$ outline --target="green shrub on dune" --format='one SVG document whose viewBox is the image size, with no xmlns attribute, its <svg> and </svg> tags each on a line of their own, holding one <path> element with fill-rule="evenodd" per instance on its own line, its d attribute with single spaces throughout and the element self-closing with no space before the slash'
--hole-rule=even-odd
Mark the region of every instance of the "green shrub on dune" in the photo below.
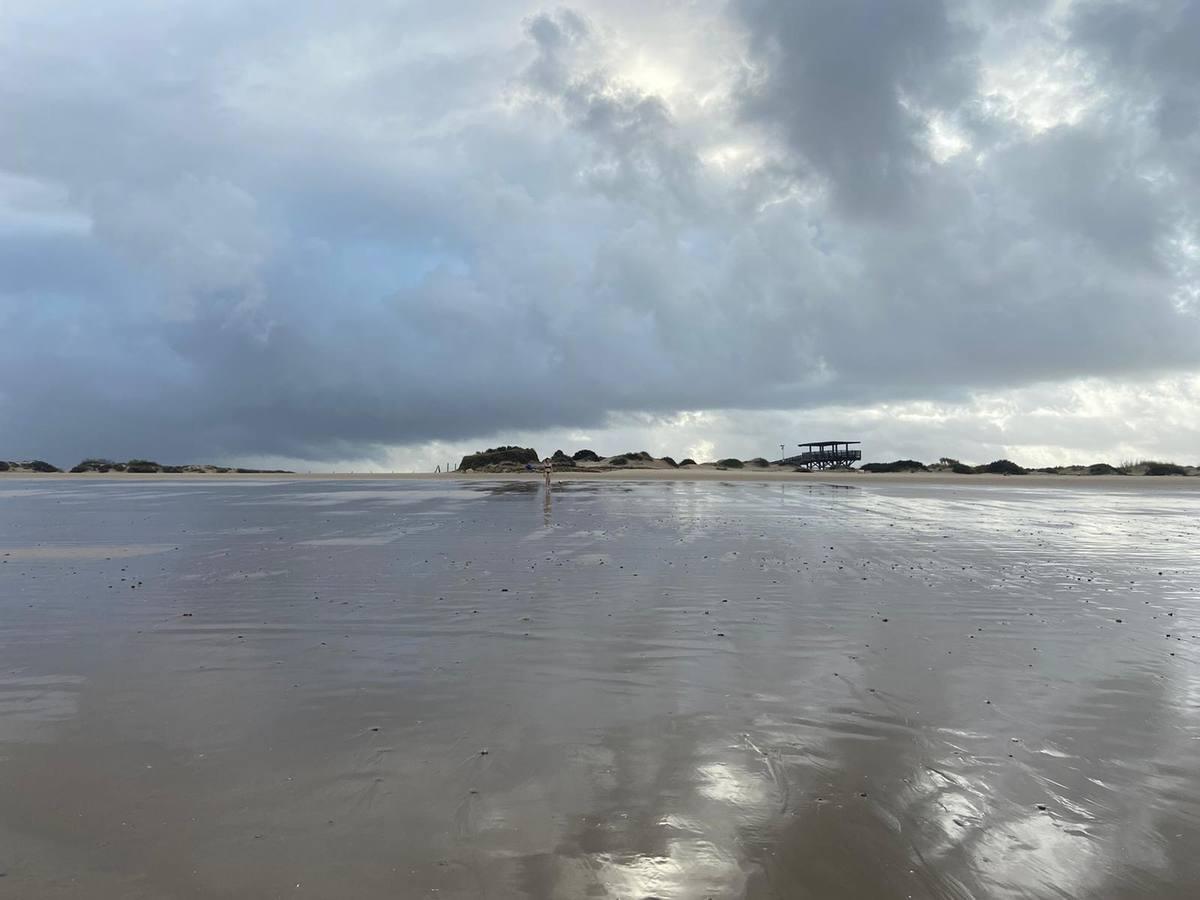
<svg viewBox="0 0 1200 900">
<path fill-rule="evenodd" d="M 917 460 L 903 459 L 888 463 L 868 463 L 861 466 L 862 471 L 872 473 L 919 472 L 925 472 L 929 470 L 927 466 Z"/>
<path fill-rule="evenodd" d="M 141 459 L 132 459 L 125 466 L 125 471 L 129 473 L 140 474 L 146 474 L 157 473 L 161 470 L 161 466 L 157 462 Z"/>
<path fill-rule="evenodd" d="M 510 463 L 518 465 L 535 464 L 540 461 L 535 449 L 512 446 L 503 446 L 463 456 L 459 469 L 474 469 L 506 463 Z"/>
<path fill-rule="evenodd" d="M 1150 476 L 1182 476 L 1187 475 L 1187 470 L 1182 466 L 1176 464 L 1156 461 L 1149 461 L 1144 463 L 1145 469 L 1144 474 Z"/>
<path fill-rule="evenodd" d="M 1013 462 L 1006 459 L 1000 459 L 976 468 L 976 472 L 987 474 L 1014 475 L 1023 475 L 1027 474 L 1027 470 Z"/>
<path fill-rule="evenodd" d="M 122 472 L 126 470 L 126 464 L 103 458 L 86 458 L 70 470 L 71 473 L 97 472 L 102 473 L 106 473 L 112 471 Z"/>
<path fill-rule="evenodd" d="M 942 457 L 934 468 L 941 469 L 947 469 L 956 474 L 974 474 L 976 470 L 972 467 L 962 463 L 958 460 L 953 458 Z"/>
</svg>

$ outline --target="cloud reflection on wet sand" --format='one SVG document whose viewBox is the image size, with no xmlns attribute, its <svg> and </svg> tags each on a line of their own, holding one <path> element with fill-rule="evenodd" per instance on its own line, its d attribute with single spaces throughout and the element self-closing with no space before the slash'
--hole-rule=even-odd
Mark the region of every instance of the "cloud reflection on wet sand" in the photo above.
<svg viewBox="0 0 1200 900">
<path fill-rule="evenodd" d="M 222 895 L 513 897 L 766 897 L 1189 896 L 1200 876 L 1193 848 L 1200 839 L 1200 563 L 1200 530 L 1187 495 L 889 486 L 854 491 L 802 485 L 656 483 L 540 486 L 391 484 L 378 489 L 306 484 L 224 484 L 167 492 L 122 485 L 9 496 L 0 528 L 0 802 L 4 881 L 21 895 L 101 898 Z M 118 548 L 165 547 L 142 557 Z M 65 521 L 55 499 L 73 502 Z"/>
</svg>

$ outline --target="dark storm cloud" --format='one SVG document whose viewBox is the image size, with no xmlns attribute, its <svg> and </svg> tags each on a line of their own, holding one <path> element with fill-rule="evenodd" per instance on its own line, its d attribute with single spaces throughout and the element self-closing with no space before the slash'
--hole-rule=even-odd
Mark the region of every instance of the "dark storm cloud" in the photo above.
<svg viewBox="0 0 1200 900">
<path fill-rule="evenodd" d="M 1193 136 L 1200 122 L 1200 4 L 1192 0 L 1141 0 L 1137 1 L 1095 0 L 1075 5 L 1072 26 L 1074 37 L 1109 65 L 1116 67 L 1129 88 L 1146 87 L 1153 104 L 1156 120 L 1164 139 L 1179 139 Z"/>
<path fill-rule="evenodd" d="M 1075 234 L 1106 256 L 1119 258 L 1126 267 L 1159 265 L 1159 249 L 1172 220 L 1169 198 L 1163 196 L 1163 189 L 1139 173 L 1137 162 L 1127 147 L 1113 140 L 1110 132 L 1080 128 L 1058 128 L 1000 154 L 998 172 L 1025 197 L 1030 214 L 1040 223 L 1063 234 Z"/>
<path fill-rule="evenodd" d="M 952 22 L 943 0 L 815 0 L 798 3 L 787 0 L 739 0 L 736 6 L 751 33 L 751 50 L 764 70 L 754 75 L 744 89 L 745 112 L 753 119 L 780 131 L 805 162 L 829 182 L 839 205 L 853 214 L 904 211 L 914 194 L 922 190 L 922 177 L 930 162 L 925 144 L 926 126 L 922 115 L 908 104 L 952 108 L 971 93 L 975 76 L 971 58 L 975 36 L 964 24 Z"/>
<path fill-rule="evenodd" d="M 794 407 L 960 397 L 970 390 L 1052 379 L 1195 368 L 1200 361 L 1195 294 L 1195 161 L 1186 110 L 1196 88 L 1195 65 L 1174 34 L 1194 27 L 1194 4 L 1162 4 L 1157 17 L 1107 3 L 1081 3 L 1051 28 L 1047 3 L 946 5 L 931 0 L 693 3 L 647 11 L 630 2 L 551 10 L 531 3 L 417 4 L 125 3 L 101 12 L 85 4 L 16 4 L 0 43 L 0 338 L 0 456 L 153 455 L 177 461 L 243 454 L 279 454 L 317 459 L 364 457 L 392 444 L 601 423 L 611 412 Z M 1048 60 L 1072 60 L 1081 86 L 1064 90 L 1083 112 L 1030 126 L 994 85 L 994 73 L 1030 64 L 1008 50 L 1039 40 Z M 629 45 L 644 33 L 707 42 L 686 53 L 673 89 L 638 74 L 658 45 Z M 1013 72 L 1015 83 L 1053 81 L 1055 74 Z M 947 129 L 967 146 L 938 151 Z"/>
</svg>

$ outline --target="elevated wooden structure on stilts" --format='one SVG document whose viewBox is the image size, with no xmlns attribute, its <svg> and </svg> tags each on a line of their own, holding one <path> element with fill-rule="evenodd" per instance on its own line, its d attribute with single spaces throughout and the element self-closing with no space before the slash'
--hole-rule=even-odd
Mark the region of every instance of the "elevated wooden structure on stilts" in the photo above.
<svg viewBox="0 0 1200 900">
<path fill-rule="evenodd" d="M 858 441 L 823 441 L 798 444 L 802 451 L 799 455 L 784 459 L 783 463 L 810 470 L 820 470 L 832 468 L 851 468 L 855 462 L 861 461 L 861 450 L 855 448 L 862 443 Z"/>
</svg>

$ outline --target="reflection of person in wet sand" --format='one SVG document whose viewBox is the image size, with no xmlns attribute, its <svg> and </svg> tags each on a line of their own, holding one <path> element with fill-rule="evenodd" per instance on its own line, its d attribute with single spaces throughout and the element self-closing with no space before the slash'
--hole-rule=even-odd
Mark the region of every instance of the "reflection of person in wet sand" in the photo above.
<svg viewBox="0 0 1200 900">
<path fill-rule="evenodd" d="M 545 483 L 543 513 L 545 527 L 549 527 L 551 518 L 551 484 L 552 462 L 551 458 L 545 458 L 542 462 L 542 467 Z"/>
</svg>

